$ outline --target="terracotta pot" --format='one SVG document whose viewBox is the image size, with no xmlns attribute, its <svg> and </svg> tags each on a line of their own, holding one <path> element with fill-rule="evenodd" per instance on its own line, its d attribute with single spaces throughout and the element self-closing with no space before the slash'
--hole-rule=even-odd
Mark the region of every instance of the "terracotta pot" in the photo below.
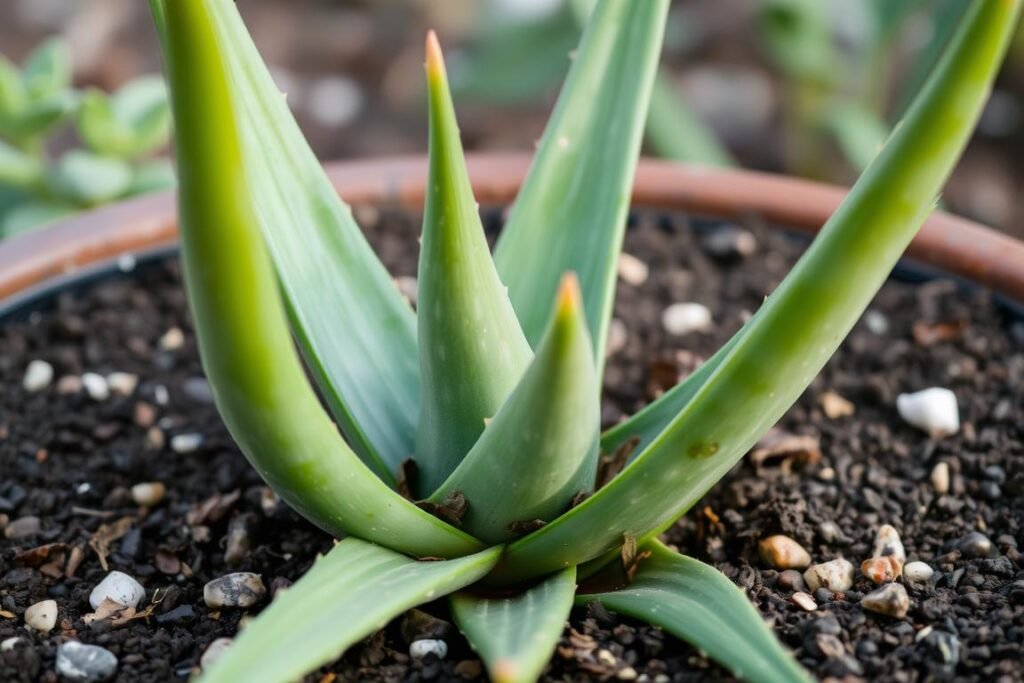
<svg viewBox="0 0 1024 683">
<path fill-rule="evenodd" d="M 21 235 L 0 244 L 0 300 L 8 304 L 60 283 L 61 279 L 108 267 L 121 256 L 172 247 L 176 239 L 176 213 L 173 193 L 162 193 L 127 201 L 67 219 L 45 229 Z M 713 169 L 645 159 L 639 165 L 632 199 L 636 206 L 684 211 L 695 215 L 734 218 L 756 215 L 773 224 L 812 233 L 822 226 L 846 194 L 843 188 L 755 172 Z M 970 221 L 939 212 L 930 218 L 909 249 L 908 256 L 918 262 L 973 281 L 1019 302 L 1024 302 L 1024 243 Z M 326 167 L 335 186 L 350 205 L 397 205 L 416 208 L 422 207 L 427 170 L 425 157 L 331 163 Z M 503 205 L 513 201 L 531 160 L 527 153 L 470 155 L 469 165 L 477 200 L 482 204 Z"/>
</svg>

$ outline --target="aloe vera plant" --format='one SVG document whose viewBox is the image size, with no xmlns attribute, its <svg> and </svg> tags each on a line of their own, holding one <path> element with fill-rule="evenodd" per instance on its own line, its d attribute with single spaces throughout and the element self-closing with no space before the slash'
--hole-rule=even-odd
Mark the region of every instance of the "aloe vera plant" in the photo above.
<svg viewBox="0 0 1024 683">
<path fill-rule="evenodd" d="M 427 40 L 430 158 L 416 313 L 405 303 L 303 140 L 230 0 L 150 0 L 164 46 L 175 123 L 183 263 L 202 359 L 222 416 L 247 458 L 291 506 L 342 541 L 285 594 L 277 598 L 207 673 L 204 681 L 287 681 L 312 671 L 411 606 L 450 595 L 452 615 L 497 681 L 530 681 L 540 674 L 573 604 L 595 600 L 690 640 L 735 674 L 751 681 L 808 680 L 736 587 L 712 568 L 661 546 L 656 537 L 690 508 L 796 400 L 855 323 L 930 211 L 977 120 L 1020 10 L 1020 0 L 976 0 L 928 84 L 889 141 L 791 273 L 737 336 L 697 372 L 634 417 L 600 435 L 598 398 L 617 259 L 669 0 L 601 0 L 595 7 L 541 147 L 491 258 L 482 230 L 463 156 L 440 49 L 432 34 Z M 634 444 L 636 452 L 624 470 L 595 491 L 598 456 Z"/>
</svg>

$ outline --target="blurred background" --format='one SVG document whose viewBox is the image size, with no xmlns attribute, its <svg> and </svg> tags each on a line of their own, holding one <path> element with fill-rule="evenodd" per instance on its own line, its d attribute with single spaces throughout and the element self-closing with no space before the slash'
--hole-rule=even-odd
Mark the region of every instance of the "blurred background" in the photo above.
<svg viewBox="0 0 1024 683">
<path fill-rule="evenodd" d="M 675 0 L 647 131 L 646 154 L 771 171 L 848 184 L 868 162 L 927 74 L 970 0 Z M 470 150 L 530 149 L 543 130 L 591 0 L 237 0 L 243 16 L 318 155 L 324 160 L 426 152 L 426 125 L 422 71 L 422 42 L 427 28 L 436 29 L 445 45 L 465 143 Z M 174 180 L 164 162 L 168 121 L 150 81 L 136 79 L 160 72 L 157 41 L 145 1 L 132 0 L 9 0 L 0 5 L 0 51 L 9 61 L 0 76 L 0 230 L 10 234 L 70 211 L 166 186 Z M 1024 238 L 1024 32 L 1020 32 L 978 131 L 943 200 L 946 208 Z M 52 81 L 40 103 L 23 106 L 21 115 L 3 116 L 4 79 L 16 70 L 29 94 L 33 77 Z M 49 118 L 37 125 L 40 108 Z"/>
</svg>

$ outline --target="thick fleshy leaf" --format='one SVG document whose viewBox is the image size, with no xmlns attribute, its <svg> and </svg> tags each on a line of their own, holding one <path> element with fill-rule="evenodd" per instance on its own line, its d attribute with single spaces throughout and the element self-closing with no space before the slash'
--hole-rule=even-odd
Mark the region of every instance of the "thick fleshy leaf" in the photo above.
<svg viewBox="0 0 1024 683">
<path fill-rule="evenodd" d="M 117 159 L 103 156 L 82 150 L 73 150 L 66 153 L 57 164 L 50 179 L 50 183 L 59 196 L 73 203 L 84 206 L 93 206 L 110 201 L 124 195 L 129 188 L 134 176 L 132 168 L 125 162 Z"/>
<path fill-rule="evenodd" d="M 337 195 L 295 121 L 246 30 L 232 0 L 208 0 L 230 76 L 230 84 L 244 122 L 242 126 L 246 171 L 256 199 L 256 213 L 277 272 L 299 345 L 336 420 L 360 457 L 386 481 L 392 481 L 401 462 L 413 455 L 419 407 L 419 383 L 415 316 L 356 224 L 350 210 Z"/>
<path fill-rule="evenodd" d="M 586 594 L 587 586 L 583 585 L 576 602 L 581 605 L 595 601 L 612 610 L 653 624 L 694 645 L 739 678 L 754 683 L 787 683 L 812 680 L 788 651 L 784 649 L 742 591 L 716 569 L 695 559 L 679 555 L 654 540 L 643 549 L 652 555 L 640 561 L 631 583 L 617 590 Z"/>
<path fill-rule="evenodd" d="M 458 627 L 484 661 L 491 679 L 495 683 L 531 683 L 537 680 L 555 649 L 571 610 L 576 586 L 576 568 L 568 568 L 519 593 L 510 596 L 490 597 L 468 591 L 461 591 L 452 595 L 450 599 L 453 617 Z"/>
<path fill-rule="evenodd" d="M 78 131 L 84 142 L 91 148 L 103 154 L 123 158 L 134 158 L 150 152 L 166 143 L 170 132 L 170 115 L 165 85 L 161 79 L 149 77 L 135 80 L 123 87 L 110 98 L 99 90 L 89 91 L 83 98 L 77 116 Z"/>
<path fill-rule="evenodd" d="M 385 626 L 390 619 L 415 606 L 442 597 L 479 579 L 496 563 L 500 555 L 500 548 L 493 548 L 458 560 L 419 562 L 381 547 L 350 537 L 341 542 L 325 556 L 316 561 L 308 573 L 274 601 L 253 623 L 249 624 L 223 656 L 200 680 L 204 683 L 258 681 L 265 683 L 286 683 L 300 679 L 304 675 L 341 655 L 348 647 Z"/>
<path fill-rule="evenodd" d="M 431 498 L 431 502 L 442 506 L 451 495 L 461 494 L 469 505 L 461 521 L 464 528 L 476 537 L 489 542 L 501 542 L 520 536 L 525 525 L 551 521 L 567 509 L 575 495 L 592 489 L 596 467 L 599 426 L 598 383 L 576 278 L 570 275 L 563 280 L 552 318 L 532 363 L 513 392 L 457 469 Z"/>
<path fill-rule="evenodd" d="M 536 346 L 544 330 L 550 302 L 563 272 L 574 271 L 580 278 L 591 336 L 595 341 L 595 362 L 603 367 L 606 332 L 613 302 L 617 259 L 620 251 L 635 170 L 668 7 L 668 0 L 602 0 L 593 12 L 568 77 L 531 168 L 496 247 L 495 261 L 528 340 Z"/>
<path fill-rule="evenodd" d="M 1020 10 L 1020 0 L 983 0 L 976 3 L 932 80 L 906 118 L 786 279 L 767 300 L 741 339 L 669 426 L 616 479 L 556 521 L 509 546 L 495 582 L 541 574 L 596 558 L 621 544 L 624 536 L 649 537 L 671 524 L 692 505 L 784 414 L 822 367 L 862 313 L 935 204 L 936 197 L 967 142 L 988 95 Z"/>
<path fill-rule="evenodd" d="M 30 188 L 41 180 L 43 176 L 43 166 L 38 158 L 12 146 L 0 139 L 0 185 L 21 188 Z"/>
<path fill-rule="evenodd" d="M 251 162 L 243 154 L 227 68 L 215 28 L 210 0 L 176 0 L 164 4 L 166 23 L 166 59 L 176 130 L 181 244 L 185 278 L 203 362 L 219 410 L 235 440 L 263 478 L 296 510 L 330 533 L 355 535 L 416 556 L 455 556 L 477 551 L 481 544 L 411 504 L 387 486 L 347 446 L 307 380 L 289 332 L 284 305 L 253 207 L 255 200 L 244 165 Z"/>
<path fill-rule="evenodd" d="M 25 62 L 22 75 L 25 90 L 29 98 L 37 101 L 49 98 L 69 86 L 71 82 L 70 50 L 62 40 L 54 38 L 44 42 L 31 53 Z"/>
<path fill-rule="evenodd" d="M 448 478 L 483 432 L 485 421 L 493 417 L 518 382 L 533 355 L 495 269 L 470 184 L 440 48 L 432 32 L 427 40 L 427 72 L 430 118 L 430 167 L 418 274 L 418 327 L 420 343 L 421 408 L 416 447 L 420 495 L 428 496 Z"/>
</svg>

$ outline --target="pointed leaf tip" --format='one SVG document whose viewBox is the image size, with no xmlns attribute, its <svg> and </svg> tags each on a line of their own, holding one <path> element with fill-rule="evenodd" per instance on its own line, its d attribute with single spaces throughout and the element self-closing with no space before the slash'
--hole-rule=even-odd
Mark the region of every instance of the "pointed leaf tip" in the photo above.
<svg viewBox="0 0 1024 683">
<path fill-rule="evenodd" d="M 579 280 L 575 272 L 569 271 L 563 275 L 559 286 L 556 305 L 559 316 L 569 314 L 581 308 L 582 298 Z"/>
<path fill-rule="evenodd" d="M 443 55 L 439 41 L 434 30 L 429 30 L 426 39 L 426 68 L 428 77 L 435 78 L 444 75 L 445 71 L 445 67 Z"/>
</svg>

